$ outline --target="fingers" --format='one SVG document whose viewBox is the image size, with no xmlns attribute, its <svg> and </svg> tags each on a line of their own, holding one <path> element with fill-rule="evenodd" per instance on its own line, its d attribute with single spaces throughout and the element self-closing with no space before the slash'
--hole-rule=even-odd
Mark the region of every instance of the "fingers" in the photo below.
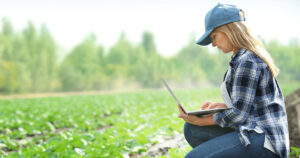
<svg viewBox="0 0 300 158">
<path fill-rule="evenodd" d="M 223 103 L 219 103 L 217 107 L 215 108 L 227 108 L 227 105 Z"/>
<path fill-rule="evenodd" d="M 213 109 L 218 108 L 223 108 L 225 104 L 225 107 L 226 107 L 225 103 L 224 105 L 223 105 L 219 103 L 213 103 L 209 101 L 206 102 L 201 106 L 201 110 Z"/>
<path fill-rule="evenodd" d="M 187 122 L 189 119 L 189 115 L 181 113 L 178 115 L 178 118 L 182 118 L 183 120 Z"/>
<path fill-rule="evenodd" d="M 188 115 L 184 114 L 180 114 L 179 113 L 178 118 L 187 119 L 188 117 Z"/>
<path fill-rule="evenodd" d="M 186 122 L 187 122 L 191 124 L 197 125 L 198 124 L 200 119 L 203 119 L 201 118 L 200 118 L 194 115 L 186 115 L 181 117 L 179 118 L 181 118 Z"/>
<path fill-rule="evenodd" d="M 213 103 L 209 101 L 205 102 L 201 107 L 201 111 L 202 110 L 208 109 L 209 105 Z"/>
<path fill-rule="evenodd" d="M 180 105 L 178 105 L 178 107 L 180 114 L 185 114 Z"/>
<path fill-rule="evenodd" d="M 188 117 L 188 115 L 184 113 L 181 107 L 180 106 L 179 104 L 178 107 L 180 114 L 179 113 L 178 117 L 184 119 L 185 121 Z"/>
<path fill-rule="evenodd" d="M 220 108 L 226 108 L 227 106 L 223 103 L 213 103 L 209 105 L 207 109 L 211 109 Z"/>
<path fill-rule="evenodd" d="M 207 101 L 205 103 L 204 102 L 202 106 L 206 107 L 207 106 L 211 104 L 213 102 Z"/>
<path fill-rule="evenodd" d="M 213 103 L 209 105 L 207 109 L 213 109 L 218 105 L 215 103 Z"/>
<path fill-rule="evenodd" d="M 185 121 L 187 121 L 189 117 L 188 115 L 184 114 L 180 114 L 179 113 L 178 118 L 181 118 Z"/>
</svg>

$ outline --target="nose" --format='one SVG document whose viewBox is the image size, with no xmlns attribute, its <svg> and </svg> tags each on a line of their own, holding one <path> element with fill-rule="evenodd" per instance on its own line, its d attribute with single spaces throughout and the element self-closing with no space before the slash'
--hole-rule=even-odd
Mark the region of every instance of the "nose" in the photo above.
<svg viewBox="0 0 300 158">
<path fill-rule="evenodd" d="M 212 42 L 212 46 L 215 47 L 216 46 L 215 42 Z"/>
</svg>

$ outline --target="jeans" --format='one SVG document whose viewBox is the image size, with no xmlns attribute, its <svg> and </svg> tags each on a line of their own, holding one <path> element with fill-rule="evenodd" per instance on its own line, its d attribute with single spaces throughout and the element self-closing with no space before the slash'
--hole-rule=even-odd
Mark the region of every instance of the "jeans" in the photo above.
<svg viewBox="0 0 300 158">
<path fill-rule="evenodd" d="M 238 132 L 231 128 L 223 128 L 219 126 L 213 125 L 215 126 L 198 126 L 187 123 L 185 123 L 184 128 L 184 135 L 187 142 L 194 148 L 184 157 L 187 158 L 221 158 L 275 158 L 279 157 L 278 155 L 269 150 L 264 147 L 264 143 L 265 137 L 264 133 L 259 134 L 254 131 L 248 132 L 249 138 L 251 143 L 246 147 L 240 143 L 239 136 Z"/>
</svg>

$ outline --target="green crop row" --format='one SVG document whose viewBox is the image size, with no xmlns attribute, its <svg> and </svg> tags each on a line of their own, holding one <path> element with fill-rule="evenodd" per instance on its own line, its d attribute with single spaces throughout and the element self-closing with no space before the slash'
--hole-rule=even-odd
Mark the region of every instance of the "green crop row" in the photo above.
<svg viewBox="0 0 300 158">
<path fill-rule="evenodd" d="M 143 155 L 149 148 L 155 144 L 164 142 L 165 138 L 178 133 L 182 133 L 182 129 L 184 121 L 177 118 L 178 112 L 176 103 L 169 93 L 165 90 L 161 91 L 151 91 L 136 93 L 126 93 L 88 96 L 75 96 L 51 98 L 29 99 L 22 99 L 4 100 L 0 101 L 0 155 L 3 157 L 99 157 L 128 157 L 131 155 Z M 219 89 L 204 89 L 200 90 L 179 90 L 175 93 L 188 110 L 199 109 L 201 104 L 205 101 L 209 100 L 214 101 L 221 101 Z M 160 155 L 161 158 L 168 157 L 183 157 L 191 148 L 184 142 L 182 147 L 171 148 L 167 156 Z M 292 150 L 296 153 L 299 150 Z"/>
<path fill-rule="evenodd" d="M 0 109 L 2 112 L 0 115 L 0 152 L 3 156 L 10 157 L 128 157 L 131 153 L 140 154 L 147 151 L 150 146 L 163 141 L 165 137 L 171 136 L 175 133 L 182 133 L 183 120 L 177 118 L 178 113 L 176 103 L 167 91 L 147 91 L 149 92 L 137 93 L 116 94 L 93 96 L 79 96 L 55 98 L 25 99 L 4 100 L 0 101 Z M 199 108 L 201 103 L 206 100 L 219 100 L 218 93 L 218 89 L 208 89 L 201 91 L 176 91 L 178 96 L 189 109 L 195 109 Z M 177 153 L 181 150 L 179 149 L 172 149 L 170 153 Z"/>
</svg>

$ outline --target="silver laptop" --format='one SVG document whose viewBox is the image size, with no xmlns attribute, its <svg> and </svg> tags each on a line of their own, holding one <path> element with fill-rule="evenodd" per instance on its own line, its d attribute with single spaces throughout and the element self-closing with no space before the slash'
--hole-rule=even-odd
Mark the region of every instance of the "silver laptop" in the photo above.
<svg viewBox="0 0 300 158">
<path fill-rule="evenodd" d="M 183 112 L 187 114 L 200 116 L 207 115 L 223 111 L 229 109 L 231 108 L 218 108 L 214 109 L 202 110 L 189 111 L 189 112 L 185 110 L 185 109 L 182 104 L 181 104 L 179 100 L 175 95 L 168 85 L 164 79 L 162 79 L 163 82 L 166 87 L 176 101 L 177 103 L 181 108 Z"/>
</svg>

